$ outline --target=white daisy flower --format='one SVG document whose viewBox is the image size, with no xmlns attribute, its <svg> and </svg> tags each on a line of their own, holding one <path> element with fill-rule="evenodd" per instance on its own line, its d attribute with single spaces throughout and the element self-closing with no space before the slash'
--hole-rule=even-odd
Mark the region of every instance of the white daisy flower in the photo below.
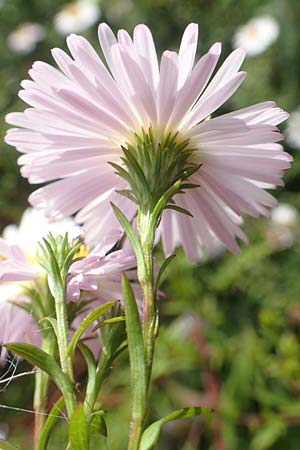
<svg viewBox="0 0 300 450">
<path fill-rule="evenodd" d="M 7 40 L 7 44 L 10 50 L 16 53 L 20 53 L 24 54 L 32 52 L 36 47 L 37 43 L 43 40 L 45 36 L 45 30 L 43 26 L 39 24 L 35 23 L 28 23 L 30 22 L 22 24 L 15 30 L 8 35 Z"/>
<path fill-rule="evenodd" d="M 254 56 L 258 55 L 262 53 L 270 47 L 277 39 L 279 35 L 280 30 L 278 22 L 272 17 L 267 15 L 253 18 L 246 24 L 238 28 L 233 38 L 233 47 L 236 48 L 240 47 L 244 48 L 247 52 L 247 56 Z"/>
<path fill-rule="evenodd" d="M 85 30 L 96 22 L 100 16 L 101 11 L 98 5 L 94 1 L 90 0 L 81 0 L 74 3 L 69 3 L 65 5 L 59 13 L 55 16 L 54 21 L 54 25 L 56 29 L 60 34 L 65 35 L 73 32 L 77 32 Z"/>
</svg>

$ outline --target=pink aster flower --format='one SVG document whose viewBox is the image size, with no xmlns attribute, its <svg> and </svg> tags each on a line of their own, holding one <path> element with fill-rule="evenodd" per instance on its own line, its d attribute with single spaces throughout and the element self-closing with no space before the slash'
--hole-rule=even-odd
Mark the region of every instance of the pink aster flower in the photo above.
<svg viewBox="0 0 300 450">
<path fill-rule="evenodd" d="M 29 310 L 33 310 L 34 305 L 26 290 L 33 283 L 37 283 L 37 289 L 41 279 L 46 276 L 45 270 L 37 263 L 37 242 L 48 235 L 49 231 L 55 234 L 69 232 L 74 239 L 79 233 L 79 229 L 70 218 L 57 222 L 49 224 L 40 210 L 28 209 L 24 213 L 19 226 L 10 225 L 6 228 L 0 241 L 0 345 L 12 342 L 20 341 L 39 345 L 41 340 L 40 328 L 32 314 L 21 307 L 29 305 Z M 121 300 L 122 296 L 121 279 L 121 274 L 126 271 L 133 273 L 132 269 L 137 264 L 132 250 L 120 250 L 111 252 L 113 242 L 117 242 L 121 236 L 121 231 L 112 231 L 108 237 L 102 238 L 98 245 L 91 251 L 85 248 L 83 254 L 87 255 L 72 264 L 69 273 L 69 279 L 67 289 L 67 300 L 78 301 L 83 291 L 85 300 L 93 300 L 73 322 L 72 326 L 73 330 L 80 324 L 84 316 L 96 306 L 111 300 Z M 84 337 L 89 338 L 88 343 L 96 354 L 100 349 L 99 342 L 95 333 L 89 333 Z M 0 356 L 3 362 L 6 354 L 4 347 Z"/>
<path fill-rule="evenodd" d="M 106 23 L 99 26 L 99 39 L 107 67 L 87 40 L 74 34 L 66 39 L 71 56 L 59 49 L 54 49 L 52 53 L 59 69 L 42 62 L 35 62 L 29 74 L 32 79 L 23 81 L 19 96 L 31 106 L 22 113 L 12 113 L 7 116 L 7 122 L 19 127 L 8 131 L 5 141 L 24 153 L 19 160 L 22 174 L 32 183 L 52 182 L 33 193 L 30 198 L 31 204 L 45 209 L 46 215 L 54 220 L 77 212 L 77 221 L 84 224 L 86 237 L 89 243 L 97 242 L 100 236 L 119 225 L 109 205 L 111 201 L 119 206 L 128 218 L 135 216 L 136 205 L 116 192 L 130 188 L 124 179 L 116 175 L 108 161 L 121 165 L 122 146 L 134 145 L 135 137 L 151 128 L 157 140 L 162 140 L 169 134 L 186 141 L 193 150 L 193 163 L 202 167 L 188 179 L 199 186 L 173 198 L 177 204 L 192 213 L 192 218 L 171 210 L 165 211 L 161 222 L 160 231 L 165 252 L 170 254 L 177 245 L 182 245 L 190 258 L 198 260 L 202 249 L 210 251 L 217 239 L 233 252 L 238 252 L 237 238 L 246 241 L 246 237 L 241 228 L 243 212 L 255 216 L 268 214 L 268 209 L 276 204 L 276 200 L 265 190 L 282 184 L 283 171 L 290 166 L 291 158 L 277 142 L 283 139 L 276 126 L 288 117 L 274 102 L 261 103 L 227 114 L 210 118 L 236 91 L 247 75 L 239 70 L 246 54 L 241 48 L 232 52 L 214 74 L 221 52 L 221 44 L 217 43 L 195 63 L 198 29 L 197 24 L 190 24 L 184 32 L 178 52 L 164 51 L 159 64 L 151 32 L 145 25 L 137 25 L 132 37 L 122 29 L 116 37 Z"/>
<path fill-rule="evenodd" d="M 73 263 L 70 268 L 70 280 L 68 284 L 68 299 L 75 301 L 79 299 L 81 290 L 89 292 L 89 297 L 96 299 L 97 302 L 103 303 L 113 299 L 122 300 L 121 276 L 123 272 L 129 271 L 128 276 L 136 278 L 134 269 L 136 265 L 136 259 L 132 249 L 123 249 L 115 251 L 109 253 L 112 247 L 111 242 L 117 242 L 121 236 L 121 231 L 114 231 L 106 237 L 102 238 L 95 248 L 84 258 Z"/>
</svg>

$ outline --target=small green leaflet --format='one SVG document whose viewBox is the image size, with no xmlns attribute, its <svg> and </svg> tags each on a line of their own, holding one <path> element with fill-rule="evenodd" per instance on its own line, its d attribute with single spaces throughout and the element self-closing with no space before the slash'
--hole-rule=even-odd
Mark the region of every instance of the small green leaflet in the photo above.
<svg viewBox="0 0 300 450">
<path fill-rule="evenodd" d="M 207 407 L 191 407 L 189 408 L 184 408 L 177 410 L 165 417 L 151 424 L 143 433 L 140 448 L 140 450 L 153 450 L 157 443 L 163 425 L 171 421 L 188 418 L 194 417 L 198 415 L 207 414 L 212 412 L 213 410 Z"/>
<path fill-rule="evenodd" d="M 112 301 L 107 303 L 106 303 L 97 308 L 93 311 L 83 320 L 78 328 L 75 333 L 68 347 L 68 356 L 72 356 L 73 353 L 79 340 L 85 331 L 97 320 L 110 309 L 118 303 L 118 301 Z"/>
<path fill-rule="evenodd" d="M 46 450 L 53 428 L 61 417 L 62 413 L 62 409 L 64 408 L 65 404 L 64 397 L 62 396 L 54 405 L 52 408 L 42 429 L 41 432 L 38 444 L 38 450 Z M 1 445 L 0 448 L 1 450 Z"/>
</svg>

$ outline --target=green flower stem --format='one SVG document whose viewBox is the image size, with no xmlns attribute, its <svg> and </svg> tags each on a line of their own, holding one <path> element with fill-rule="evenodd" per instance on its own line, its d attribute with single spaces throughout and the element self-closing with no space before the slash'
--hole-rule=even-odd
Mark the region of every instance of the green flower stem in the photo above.
<svg viewBox="0 0 300 450">
<path fill-rule="evenodd" d="M 146 397 L 143 402 L 144 407 L 142 411 L 139 405 L 132 404 L 132 415 L 130 432 L 128 450 L 139 450 L 147 411 L 146 408 L 148 401 L 155 341 L 156 335 L 157 314 L 155 290 L 155 284 L 153 266 L 153 252 L 156 226 L 151 218 L 151 213 L 145 213 L 140 210 L 138 214 L 138 226 L 140 241 L 143 257 L 143 261 L 137 261 L 138 269 L 138 279 L 143 291 L 144 310 L 143 325 L 143 352 L 145 356 L 146 370 L 146 384 L 147 388 L 145 394 Z M 138 384 L 142 382 L 143 373 L 140 373 L 136 380 L 137 385 L 133 388 L 137 390 L 142 390 Z M 131 368 L 132 371 L 139 371 L 139 366 Z M 138 417 L 135 412 L 139 411 Z"/>
<path fill-rule="evenodd" d="M 38 444 L 41 431 L 45 422 L 47 411 L 48 391 L 50 383 L 50 379 L 49 374 L 39 369 L 35 375 L 35 385 L 33 405 L 35 414 L 34 427 L 34 449 L 36 450 L 38 448 Z M 42 350 L 43 350 L 51 355 L 55 354 L 56 344 L 55 339 L 53 334 L 51 330 L 51 332 L 44 332 L 42 340 Z"/>
<path fill-rule="evenodd" d="M 138 279 L 143 291 L 143 299 L 144 315 L 143 319 L 144 335 L 144 343 L 147 377 L 148 385 L 150 380 L 151 376 L 154 347 L 156 328 L 157 316 L 157 312 L 155 292 L 155 284 L 153 268 L 153 253 L 155 234 L 155 227 L 150 219 L 150 215 L 140 212 L 138 218 L 138 224 L 141 246 L 144 258 L 143 270 L 138 270 Z"/>
<path fill-rule="evenodd" d="M 72 361 L 67 352 L 68 346 L 68 329 L 67 314 L 65 296 L 65 287 L 62 283 L 56 282 L 54 289 L 54 294 L 56 315 L 57 325 L 57 341 L 60 361 L 62 372 L 67 375 L 71 382 L 74 383 L 74 377 L 73 372 Z M 73 389 L 72 392 L 68 392 L 64 393 L 65 401 L 68 414 L 69 418 L 71 417 L 74 411 L 76 404 L 76 396 Z"/>
</svg>

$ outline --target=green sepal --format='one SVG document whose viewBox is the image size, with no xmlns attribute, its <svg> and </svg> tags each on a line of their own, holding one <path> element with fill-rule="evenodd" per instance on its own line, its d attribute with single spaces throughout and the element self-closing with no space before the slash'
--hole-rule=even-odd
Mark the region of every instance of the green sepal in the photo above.
<svg viewBox="0 0 300 450">
<path fill-rule="evenodd" d="M 59 398 L 59 399 L 54 405 L 50 411 L 50 412 L 44 424 L 40 434 L 37 450 L 46 450 L 53 429 L 57 422 L 60 417 L 61 419 L 61 412 L 65 405 L 65 401 L 63 396 Z"/>
<path fill-rule="evenodd" d="M 116 301 L 112 301 L 104 304 L 97 308 L 85 317 L 78 328 L 77 329 L 73 337 L 68 346 L 68 350 L 67 352 L 68 356 L 72 356 L 79 340 L 83 334 L 93 323 L 93 322 L 97 320 L 110 309 L 118 303 L 117 299 Z"/>
<path fill-rule="evenodd" d="M 184 408 L 177 410 L 165 417 L 151 424 L 143 433 L 141 441 L 140 450 L 153 450 L 157 443 L 163 425 L 169 422 L 180 419 L 184 419 L 194 417 L 199 415 L 206 414 L 213 412 L 212 408 L 204 407 L 192 407 L 188 408 Z"/>
<path fill-rule="evenodd" d="M 122 278 L 122 282 L 123 298 L 125 306 L 125 312 L 127 336 L 128 345 L 131 370 L 132 404 L 136 405 L 137 411 L 133 411 L 133 418 L 136 414 L 138 418 L 145 410 L 146 393 L 147 391 L 146 370 L 144 349 L 143 332 L 138 310 L 134 294 L 128 278 L 123 273 Z"/>
<path fill-rule="evenodd" d="M 83 405 L 79 404 L 76 408 L 71 418 L 69 426 L 69 430 L 70 450 L 89 450 L 88 422 L 85 414 Z"/>
<path fill-rule="evenodd" d="M 10 343 L 5 346 L 8 350 L 12 351 L 47 373 L 63 393 L 72 391 L 72 386 L 69 380 L 64 373 L 63 373 L 55 359 L 47 353 L 35 346 L 29 344 L 17 343 Z"/>
</svg>

